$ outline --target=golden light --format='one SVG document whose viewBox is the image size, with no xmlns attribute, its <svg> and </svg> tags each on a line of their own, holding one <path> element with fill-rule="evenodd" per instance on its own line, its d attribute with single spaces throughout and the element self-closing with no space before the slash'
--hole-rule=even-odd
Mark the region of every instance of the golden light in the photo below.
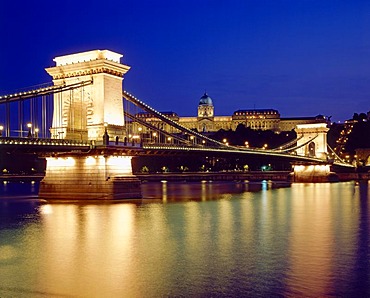
<svg viewBox="0 0 370 298">
<path fill-rule="evenodd" d="M 139 132 L 141 132 L 142 131 L 142 127 L 138 127 Z"/>
<path fill-rule="evenodd" d="M 86 158 L 85 163 L 87 165 L 95 165 L 96 163 L 96 159 L 94 157 L 90 156 Z"/>
<path fill-rule="evenodd" d="M 40 206 L 39 210 L 41 214 L 47 215 L 48 214 L 52 214 L 53 212 L 53 210 L 52 205 L 48 204 L 49 205 L 44 205 Z"/>
<path fill-rule="evenodd" d="M 32 123 L 27 123 L 27 128 L 31 128 L 32 127 Z"/>
<path fill-rule="evenodd" d="M 127 174 L 131 175 L 132 173 L 131 161 L 131 157 L 127 156 L 111 156 L 107 158 L 106 165 L 111 167 L 111 169 L 110 169 L 112 172 L 116 171 L 122 175 Z"/>
<path fill-rule="evenodd" d="M 298 173 L 298 172 L 302 173 L 305 172 L 310 173 L 314 172 L 319 173 L 329 173 L 330 171 L 330 165 L 294 165 L 294 172 Z"/>
<path fill-rule="evenodd" d="M 157 135 L 156 131 L 155 133 L 154 131 L 152 135 L 154 136 L 152 137 L 154 137 L 158 136 Z"/>
<path fill-rule="evenodd" d="M 223 143 L 227 143 L 227 139 L 225 137 L 223 140 Z"/>
<path fill-rule="evenodd" d="M 39 129 L 37 128 L 35 128 L 35 132 L 38 133 L 39 131 Z"/>
<path fill-rule="evenodd" d="M 47 160 L 47 164 L 48 166 L 57 167 L 70 167 L 75 166 L 75 159 L 72 157 L 63 158 L 47 157 L 46 160 Z"/>
<path fill-rule="evenodd" d="M 190 140 L 194 140 L 194 136 L 190 136 Z"/>
<path fill-rule="evenodd" d="M 169 137 L 167 139 L 168 141 L 172 141 L 170 140 L 173 138 Z"/>
</svg>

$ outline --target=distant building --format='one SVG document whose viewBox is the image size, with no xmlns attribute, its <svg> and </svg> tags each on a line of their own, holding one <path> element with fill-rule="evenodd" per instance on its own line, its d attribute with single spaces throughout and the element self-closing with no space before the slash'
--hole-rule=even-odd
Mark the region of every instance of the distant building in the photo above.
<svg viewBox="0 0 370 298">
<path fill-rule="evenodd" d="M 215 132 L 221 129 L 228 130 L 234 130 L 241 124 L 256 130 L 271 130 L 276 132 L 285 131 L 289 131 L 295 128 L 297 124 L 306 124 L 326 122 L 325 117 L 321 115 L 311 117 L 281 118 L 279 112 L 274 109 L 257 109 L 237 110 L 230 116 L 215 116 L 213 102 L 206 92 L 200 99 L 198 106 L 198 115 L 195 117 L 182 117 L 174 112 L 163 112 L 167 117 L 189 129 L 196 130 L 199 132 Z M 142 120 L 147 122 L 156 127 L 171 132 L 175 132 L 173 128 L 159 120 L 159 119 L 149 113 L 139 113 L 135 115 Z"/>
</svg>

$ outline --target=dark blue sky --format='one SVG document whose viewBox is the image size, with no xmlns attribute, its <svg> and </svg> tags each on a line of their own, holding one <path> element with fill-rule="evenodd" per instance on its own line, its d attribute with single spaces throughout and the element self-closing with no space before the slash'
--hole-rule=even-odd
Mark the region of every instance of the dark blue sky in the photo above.
<svg viewBox="0 0 370 298">
<path fill-rule="evenodd" d="M 44 68 L 54 65 L 53 58 L 57 56 L 95 49 L 108 49 L 124 54 L 123 62 L 132 67 L 125 79 L 125 89 L 159 110 L 176 112 L 182 116 L 195 116 L 199 99 L 206 89 L 214 102 L 216 115 L 231 115 L 236 109 L 271 108 L 278 109 L 283 117 L 297 116 L 332 115 L 334 121 L 344 120 L 351 117 L 354 112 L 366 112 L 370 110 L 370 1 L 310 0 L 244 0 L 238 1 L 171 0 L 63 1 L 12 1 L 0 1 L 0 89 L 1 93 L 51 81 Z"/>
</svg>

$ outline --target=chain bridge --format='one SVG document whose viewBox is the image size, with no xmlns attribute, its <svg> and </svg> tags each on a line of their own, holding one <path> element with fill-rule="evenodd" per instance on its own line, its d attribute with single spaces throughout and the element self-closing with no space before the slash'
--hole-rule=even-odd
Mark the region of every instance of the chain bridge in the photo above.
<svg viewBox="0 0 370 298">
<path fill-rule="evenodd" d="M 0 96 L 0 150 L 28 152 L 36 153 L 47 160 L 46 174 L 40 186 L 40 198 L 68 198 L 95 199 L 129 198 L 140 197 L 139 182 L 132 173 L 131 158 L 135 156 L 152 156 L 177 155 L 186 157 L 201 154 L 209 156 L 236 156 L 252 158 L 280 159 L 291 162 L 294 166 L 294 175 L 297 180 L 315 176 L 328 176 L 332 165 L 352 167 L 340 160 L 328 146 L 326 139 L 327 128 L 325 123 L 305 124 L 296 127 L 297 139 L 273 149 L 256 149 L 237 146 L 213 139 L 205 134 L 187 128 L 144 102 L 122 88 L 124 76 L 131 67 L 120 63 L 122 55 L 105 49 L 58 57 L 54 59 L 56 66 L 45 69 L 52 77 L 52 83 L 46 84 Z M 144 113 L 145 117 L 138 117 Z"/>
</svg>

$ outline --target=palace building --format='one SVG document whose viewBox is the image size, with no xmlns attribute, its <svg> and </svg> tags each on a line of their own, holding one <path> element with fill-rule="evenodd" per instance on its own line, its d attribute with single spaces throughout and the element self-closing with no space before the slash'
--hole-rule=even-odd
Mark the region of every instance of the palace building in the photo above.
<svg viewBox="0 0 370 298">
<path fill-rule="evenodd" d="M 189 129 L 196 130 L 199 132 L 215 132 L 221 129 L 228 130 L 234 130 L 241 124 L 252 129 L 259 130 L 271 130 L 276 132 L 293 130 L 298 124 L 306 124 L 326 122 L 325 117 L 321 115 L 314 117 L 281 118 L 279 112 L 274 109 L 252 109 L 238 110 L 229 116 L 215 116 L 213 102 L 210 96 L 206 93 L 200 97 L 197 111 L 198 111 L 197 117 L 182 117 L 174 112 L 161 112 L 165 115 L 173 121 L 174 121 Z M 176 133 L 175 129 L 164 123 L 154 116 L 149 113 L 139 113 L 135 116 L 154 126 L 172 133 Z"/>
</svg>

